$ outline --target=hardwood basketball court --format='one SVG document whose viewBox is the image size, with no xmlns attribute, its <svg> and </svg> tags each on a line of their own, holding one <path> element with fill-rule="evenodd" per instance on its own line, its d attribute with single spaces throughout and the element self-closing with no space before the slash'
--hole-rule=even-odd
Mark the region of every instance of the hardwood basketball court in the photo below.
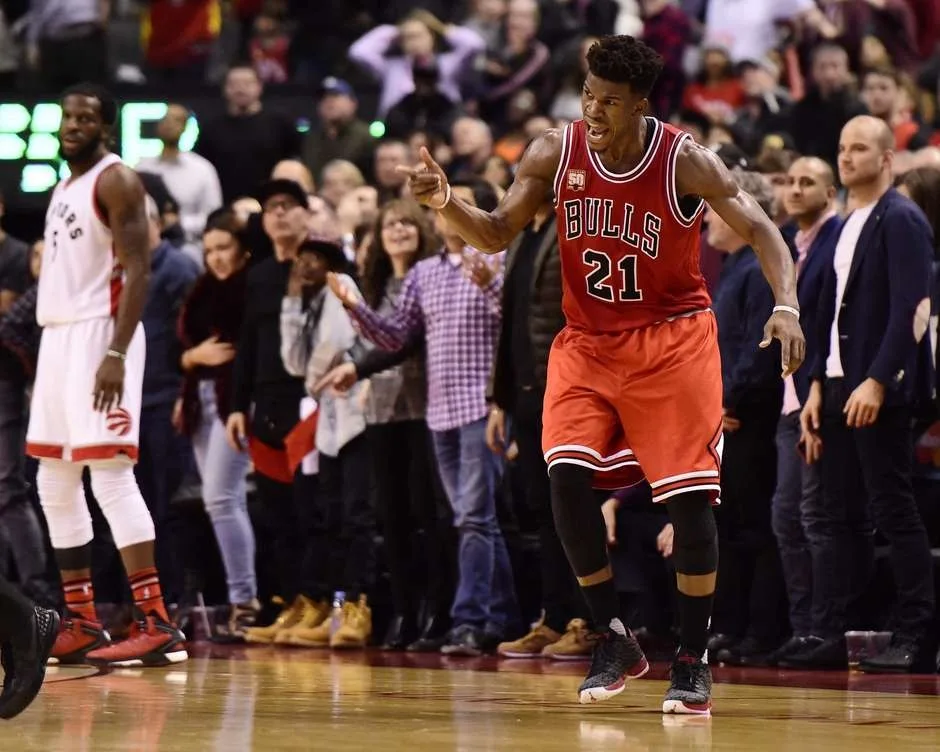
<svg viewBox="0 0 940 752">
<path fill-rule="evenodd" d="M 655 664 L 646 679 L 631 683 L 621 696 L 603 705 L 579 706 L 575 692 L 586 665 L 378 653 L 336 653 L 270 648 L 229 648 L 197 644 L 188 663 L 166 669 L 124 670 L 102 673 L 92 668 L 51 668 L 39 699 L 21 717 L 2 726 L 2 749 L 83 752 L 344 750 L 505 750 L 541 752 L 560 750 L 748 750 L 804 752 L 823 749 L 856 751 L 940 750 L 940 677 L 870 677 L 859 674 L 715 669 L 714 716 L 710 719 L 661 715 L 666 665 Z"/>
</svg>

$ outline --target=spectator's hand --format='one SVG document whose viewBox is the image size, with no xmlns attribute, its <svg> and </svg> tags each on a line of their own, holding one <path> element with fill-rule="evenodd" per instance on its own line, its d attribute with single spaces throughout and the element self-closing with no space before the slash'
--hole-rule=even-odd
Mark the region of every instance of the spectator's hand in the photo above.
<svg viewBox="0 0 940 752">
<path fill-rule="evenodd" d="M 612 546 L 617 545 L 616 532 L 616 512 L 619 507 L 620 501 L 615 497 L 610 497 L 603 503 L 601 509 L 606 529 L 607 545 Z"/>
<path fill-rule="evenodd" d="M 821 382 L 814 381 L 811 386 L 809 395 L 800 414 L 801 432 L 800 444 L 804 447 L 804 455 L 807 463 L 812 464 L 819 459 L 822 449 L 822 443 L 818 433 L 821 423 L 822 395 Z"/>
<path fill-rule="evenodd" d="M 480 254 L 465 250 L 462 256 L 462 261 L 464 272 L 469 279 L 480 288 L 483 289 L 489 285 L 495 276 L 495 272 L 483 258 Z"/>
<path fill-rule="evenodd" d="M 439 164 L 433 159 L 426 147 L 421 147 L 419 154 L 422 164 L 414 168 L 403 165 L 396 166 L 396 171 L 407 176 L 406 186 L 415 200 L 424 205 L 432 208 L 441 207 L 447 197 L 448 180 L 446 174 Z"/>
<path fill-rule="evenodd" d="M 722 430 L 725 432 L 732 433 L 738 430 L 741 426 L 741 422 L 728 413 L 727 409 L 723 409 L 722 426 Z"/>
<path fill-rule="evenodd" d="M 517 459 L 519 454 L 519 450 L 517 442 L 513 441 L 509 446 L 505 454 L 505 459 L 509 462 L 513 462 Z"/>
<path fill-rule="evenodd" d="M 240 452 L 244 450 L 244 443 L 247 435 L 246 426 L 246 417 L 244 413 L 240 412 L 234 412 L 229 415 L 226 425 L 226 437 L 230 446 L 236 451 Z"/>
<path fill-rule="evenodd" d="M 233 360 L 235 356 L 235 348 L 229 343 L 219 342 L 218 337 L 214 336 L 207 339 L 189 351 L 189 360 L 191 364 L 213 367 L 225 364 Z"/>
<path fill-rule="evenodd" d="M 179 398 L 175 401 L 171 417 L 171 424 L 178 433 L 182 433 L 183 425 L 182 414 L 183 402 L 182 398 Z"/>
<path fill-rule="evenodd" d="M 314 393 L 318 395 L 325 389 L 329 388 L 338 393 L 346 393 L 358 380 L 358 376 L 356 366 L 353 362 L 346 362 L 337 366 L 328 372 L 315 384 L 313 389 Z"/>
<path fill-rule="evenodd" d="M 774 311 L 768 320 L 764 328 L 764 336 L 758 347 L 763 349 L 769 347 L 773 339 L 778 339 L 781 344 L 782 379 L 794 373 L 802 364 L 805 354 L 805 339 L 797 316 L 787 311 Z"/>
<path fill-rule="evenodd" d="M 490 412 L 485 432 L 485 439 L 487 447 L 495 454 L 502 455 L 505 445 L 506 440 L 505 425 L 505 414 L 503 410 L 497 407 L 493 407 Z"/>
<path fill-rule="evenodd" d="M 657 550 L 661 553 L 664 558 L 670 558 L 673 552 L 674 530 L 672 523 L 667 523 L 657 536 Z"/>
<path fill-rule="evenodd" d="M 341 281 L 336 273 L 330 271 L 327 275 L 327 283 L 331 291 L 343 304 L 346 308 L 353 308 L 359 301 L 359 299 L 353 290 Z"/>
<path fill-rule="evenodd" d="M 25 58 L 26 64 L 29 69 L 34 71 L 39 69 L 41 60 L 39 46 L 34 44 L 27 45 Z"/>
<path fill-rule="evenodd" d="M 868 378 L 859 385 L 850 395 L 843 410 L 846 417 L 846 425 L 851 428 L 861 428 L 869 426 L 875 423 L 884 400 L 885 391 L 884 386 L 873 378 Z"/>
</svg>

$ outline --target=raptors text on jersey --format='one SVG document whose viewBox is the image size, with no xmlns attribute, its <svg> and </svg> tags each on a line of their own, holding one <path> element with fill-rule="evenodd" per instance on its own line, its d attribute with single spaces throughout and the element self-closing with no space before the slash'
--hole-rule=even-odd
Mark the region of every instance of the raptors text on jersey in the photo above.
<svg viewBox="0 0 940 752">
<path fill-rule="evenodd" d="M 679 150 L 689 135 L 649 117 L 645 153 L 635 169 L 623 174 L 609 172 L 587 145 L 585 123 L 578 120 L 565 128 L 562 153 L 554 184 L 559 243 L 564 284 L 563 303 L 568 326 L 589 331 L 616 332 L 642 327 L 680 315 L 707 308 L 711 304 L 699 265 L 702 200 L 684 208 L 675 188 L 675 168 Z"/>
<path fill-rule="evenodd" d="M 105 170 L 122 161 L 116 154 L 107 154 L 87 172 L 77 177 L 63 180 L 54 189 L 46 215 L 43 261 L 39 282 L 37 305 L 37 320 L 41 326 L 61 325 L 98 318 L 108 318 L 115 314 L 123 281 L 123 271 L 115 256 L 111 231 L 100 214 L 96 197 L 97 180 Z"/>
</svg>

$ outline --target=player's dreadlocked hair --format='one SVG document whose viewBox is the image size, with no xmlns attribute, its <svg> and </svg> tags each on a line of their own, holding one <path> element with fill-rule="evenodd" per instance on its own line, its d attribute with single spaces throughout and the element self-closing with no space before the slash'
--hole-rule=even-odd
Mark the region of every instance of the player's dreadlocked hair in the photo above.
<svg viewBox="0 0 940 752">
<path fill-rule="evenodd" d="M 663 61 L 660 55 L 643 42 L 630 35 L 604 36 L 592 45 L 587 54 L 587 60 L 590 72 L 598 78 L 616 83 L 629 84 L 633 91 L 643 96 L 648 96 L 663 67 Z"/>
<path fill-rule="evenodd" d="M 114 96 L 104 87 L 98 84 L 90 82 L 82 82 L 70 86 L 63 91 L 59 100 L 61 104 L 69 95 L 79 95 L 97 99 L 100 104 L 100 111 L 103 123 L 107 126 L 113 127 L 117 120 L 117 102 Z"/>
</svg>

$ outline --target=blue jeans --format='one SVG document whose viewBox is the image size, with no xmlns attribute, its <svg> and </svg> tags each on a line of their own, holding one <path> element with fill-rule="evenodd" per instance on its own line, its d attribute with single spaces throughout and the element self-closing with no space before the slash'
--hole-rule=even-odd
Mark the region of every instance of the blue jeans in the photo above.
<svg viewBox="0 0 940 752">
<path fill-rule="evenodd" d="M 441 479 L 454 513 L 454 522 L 459 538 L 458 560 L 459 580 L 451 613 L 455 627 L 469 624 L 501 636 L 510 625 L 515 611 L 515 595 L 509 554 L 497 519 L 495 496 L 500 470 L 500 461 L 485 444 L 486 417 L 475 422 L 454 429 L 433 432 L 433 441 Z"/>
<path fill-rule="evenodd" d="M 799 411 L 780 417 L 776 433 L 777 455 L 777 483 L 772 504 L 772 523 L 780 555 L 788 597 L 790 623 L 794 635 L 805 636 L 812 634 L 813 588 L 813 558 L 805 529 L 809 525 L 821 491 L 819 463 L 809 465 L 799 456 L 797 447 L 800 437 Z"/>
<path fill-rule="evenodd" d="M 213 382 L 203 381 L 199 386 L 201 413 L 199 426 L 192 438 L 194 454 L 202 481 L 202 494 L 205 507 L 215 533 L 226 573 L 230 603 L 235 604 L 248 603 L 257 596 L 255 565 L 255 539 L 247 508 L 246 474 L 249 464 L 248 452 L 235 452 L 227 442 L 223 423 L 219 418 Z"/>
</svg>

